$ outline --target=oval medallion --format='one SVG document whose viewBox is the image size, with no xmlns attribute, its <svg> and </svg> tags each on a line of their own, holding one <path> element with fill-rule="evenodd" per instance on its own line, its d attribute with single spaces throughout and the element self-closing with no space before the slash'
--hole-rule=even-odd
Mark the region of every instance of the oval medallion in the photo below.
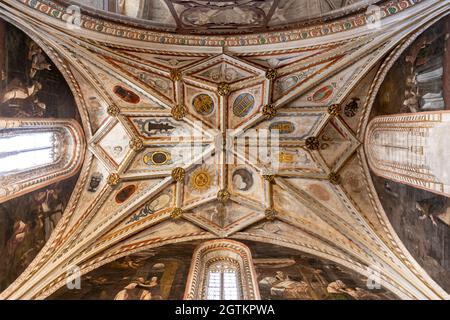
<svg viewBox="0 0 450 320">
<path fill-rule="evenodd" d="M 255 103 L 255 99 L 254 96 L 248 93 L 242 93 L 234 100 L 233 107 L 233 114 L 238 117 L 244 117 L 250 113 L 254 107 Z"/>
<path fill-rule="evenodd" d="M 295 126 L 292 122 L 286 121 L 276 121 L 278 122 L 274 122 L 269 126 L 269 130 L 278 130 L 280 134 L 289 134 L 295 131 Z"/>
<path fill-rule="evenodd" d="M 117 194 L 115 198 L 116 203 L 122 203 L 124 202 L 131 197 L 131 195 L 135 192 L 137 188 L 136 185 L 129 185 L 120 190 Z"/>
<path fill-rule="evenodd" d="M 116 95 L 124 101 L 129 103 L 136 104 L 140 102 L 140 98 L 138 95 L 131 91 L 119 85 L 116 85 L 113 90 Z"/>
<path fill-rule="evenodd" d="M 328 85 L 323 87 L 322 88 L 315 92 L 312 98 L 314 102 L 321 102 L 326 100 L 331 97 L 331 96 L 333 92 L 334 88 L 332 85 Z"/>
<path fill-rule="evenodd" d="M 143 157 L 144 164 L 145 163 L 149 165 L 162 165 L 166 164 L 171 160 L 171 156 L 168 152 L 162 151 L 156 151 L 148 153 Z"/>
</svg>

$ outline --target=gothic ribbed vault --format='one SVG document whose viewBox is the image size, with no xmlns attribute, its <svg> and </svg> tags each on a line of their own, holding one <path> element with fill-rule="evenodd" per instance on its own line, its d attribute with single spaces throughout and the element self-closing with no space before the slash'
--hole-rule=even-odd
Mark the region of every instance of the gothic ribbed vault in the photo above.
<svg viewBox="0 0 450 320">
<path fill-rule="evenodd" d="M 44 299 L 66 284 L 67 270 L 76 265 L 85 274 L 117 259 L 167 245 L 221 239 L 267 243 L 292 249 L 337 264 L 365 277 L 378 273 L 383 287 L 401 299 L 449 299 L 448 295 L 410 255 L 392 227 L 374 188 L 363 143 L 375 96 L 392 63 L 419 34 L 450 12 L 450 2 L 433 0 L 397 0 L 380 3 L 381 23 L 374 28 L 359 4 L 373 1 L 327 1 L 329 8 L 317 12 L 317 17 L 336 10 L 341 13 L 303 27 L 295 20 L 289 30 L 270 32 L 270 21 L 258 26 L 267 32 L 242 35 L 220 35 L 227 30 L 222 24 L 215 35 L 186 35 L 188 17 L 184 17 L 183 33 L 176 33 L 179 23 L 159 31 L 134 26 L 128 20 L 86 10 L 75 20 L 65 9 L 66 1 L 25 1 L 5 0 L 0 2 L 0 17 L 21 29 L 39 44 L 58 67 L 72 90 L 78 107 L 87 145 L 84 161 L 77 183 L 62 218 L 41 251 L 26 269 L 0 296 L 5 299 Z M 358 10 L 340 10 L 341 5 L 353 4 Z M 184 1 L 165 1 L 171 5 Z"/>
</svg>

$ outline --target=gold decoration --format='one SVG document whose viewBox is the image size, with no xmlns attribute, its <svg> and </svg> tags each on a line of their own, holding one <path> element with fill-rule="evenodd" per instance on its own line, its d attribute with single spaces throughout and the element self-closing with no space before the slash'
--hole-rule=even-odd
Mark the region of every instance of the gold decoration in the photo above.
<svg viewBox="0 0 450 320">
<path fill-rule="evenodd" d="M 264 106 L 262 110 L 262 113 L 266 119 L 267 120 L 269 120 L 275 117 L 277 113 L 277 111 L 273 104 L 269 104 L 265 106 Z"/>
<path fill-rule="evenodd" d="M 220 83 L 217 88 L 217 91 L 220 96 L 226 96 L 230 93 L 231 89 L 230 85 L 227 83 Z"/>
<path fill-rule="evenodd" d="M 179 182 L 183 181 L 183 180 L 185 176 L 185 170 L 183 168 L 179 167 L 176 168 L 171 171 L 171 175 L 174 180 Z"/>
<path fill-rule="evenodd" d="M 340 114 L 341 110 L 341 108 L 339 104 L 334 104 L 328 107 L 328 113 L 332 116 L 338 116 Z"/>
<path fill-rule="evenodd" d="M 277 212 L 273 209 L 275 208 L 271 207 L 265 210 L 265 216 L 267 220 L 272 221 L 276 218 L 277 214 Z"/>
<path fill-rule="evenodd" d="M 110 116 L 115 117 L 119 115 L 120 114 L 120 110 L 118 106 L 114 104 L 109 106 L 108 105 L 107 112 Z"/>
<path fill-rule="evenodd" d="M 335 185 L 341 184 L 340 183 L 340 181 L 341 179 L 339 174 L 334 172 L 330 172 L 332 173 L 329 173 L 328 178 L 329 182 Z"/>
<path fill-rule="evenodd" d="M 177 105 L 171 109 L 171 114 L 174 119 L 178 121 L 182 120 L 186 115 L 187 114 L 187 110 L 185 106 L 183 105 Z"/>
<path fill-rule="evenodd" d="M 113 173 L 108 176 L 107 181 L 108 185 L 112 186 L 116 186 L 120 181 L 120 177 L 117 173 Z"/>
<path fill-rule="evenodd" d="M 286 151 L 281 151 L 278 155 L 278 160 L 280 163 L 284 163 L 291 164 L 295 162 L 297 157 L 295 153 L 285 152 Z"/>
<path fill-rule="evenodd" d="M 320 146 L 320 141 L 315 137 L 308 137 L 305 142 L 306 146 L 309 150 L 318 150 Z"/>
<path fill-rule="evenodd" d="M 206 168 L 200 167 L 191 174 L 190 177 L 189 182 L 189 186 L 194 190 L 198 192 L 203 192 L 207 190 L 211 187 L 212 182 L 212 178 L 210 177 L 214 174 L 211 171 Z"/>
<path fill-rule="evenodd" d="M 152 165 L 159 166 L 167 164 L 168 162 L 172 160 L 172 157 L 170 153 L 162 150 L 158 150 L 146 154 L 144 155 L 143 160 L 147 165 Z"/>
<path fill-rule="evenodd" d="M 263 175 L 264 180 L 269 181 L 267 182 L 274 183 L 275 181 L 275 175 Z"/>
<path fill-rule="evenodd" d="M 272 80 L 276 78 L 277 76 L 277 70 L 272 68 L 266 70 L 266 74 L 265 75 L 267 79 Z"/>
<path fill-rule="evenodd" d="M 176 219 L 180 218 L 183 214 L 183 210 L 182 209 L 177 207 L 172 210 L 171 215 L 170 213 L 171 218 Z"/>
<path fill-rule="evenodd" d="M 348 118 L 354 117 L 357 113 L 359 109 L 359 105 L 358 104 L 359 98 L 352 98 L 350 102 L 345 106 L 344 111 L 345 116 L 350 117 Z"/>
<path fill-rule="evenodd" d="M 171 70 L 170 71 L 170 78 L 174 81 L 180 81 L 182 78 L 182 74 L 180 70 L 178 69 L 173 69 Z"/>
<path fill-rule="evenodd" d="M 225 203 L 229 200 L 231 196 L 228 190 L 224 189 L 218 191 L 217 196 L 218 201 Z"/>
<path fill-rule="evenodd" d="M 130 140 L 129 145 L 131 149 L 137 152 L 138 152 L 144 149 L 144 144 L 142 140 L 138 138 L 134 138 Z"/>
<path fill-rule="evenodd" d="M 212 98 L 207 94 L 198 94 L 193 100 L 193 106 L 197 113 L 201 114 L 202 115 L 207 115 L 211 114 L 214 110 L 214 102 Z"/>
</svg>

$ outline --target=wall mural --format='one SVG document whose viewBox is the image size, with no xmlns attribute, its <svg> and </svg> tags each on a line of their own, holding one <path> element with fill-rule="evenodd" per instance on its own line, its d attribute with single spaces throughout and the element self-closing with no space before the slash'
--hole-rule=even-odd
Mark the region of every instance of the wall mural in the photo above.
<svg viewBox="0 0 450 320">
<path fill-rule="evenodd" d="M 371 116 L 438 110 L 445 110 L 450 108 L 450 17 L 446 17 L 430 28 L 417 38 L 413 43 L 400 57 L 388 73 L 375 100 Z M 450 201 L 446 197 L 378 177 L 373 174 L 374 183 L 382 204 L 395 230 L 406 247 L 418 262 L 430 275 L 437 282 L 446 290 L 450 291 Z"/>
<path fill-rule="evenodd" d="M 255 243 L 245 243 L 250 247 L 257 275 L 261 298 L 265 300 L 285 300 L 289 299 L 300 300 L 376 300 L 397 299 L 397 297 L 382 287 L 378 289 L 367 289 L 367 278 L 366 278 L 332 262 L 321 259 L 290 249 L 267 244 Z"/>
<path fill-rule="evenodd" d="M 56 226 L 66 207 L 73 189 L 78 177 L 74 176 L 66 180 L 0 204 L 0 257 L 0 291 L 3 290 L 10 284 L 21 274 L 42 248 Z"/>
<path fill-rule="evenodd" d="M 70 299 L 137 300 L 182 299 L 187 282 L 187 277 L 193 253 L 199 242 L 191 242 L 182 244 L 175 244 L 148 250 L 127 256 L 105 265 L 81 277 L 81 289 L 70 289 L 64 287 L 55 292 L 49 299 L 63 300 Z M 245 242 L 251 251 L 257 275 L 257 280 L 262 300 L 289 299 L 314 300 L 322 299 L 339 300 L 366 300 L 397 299 L 395 295 L 382 288 L 369 290 L 366 285 L 366 279 L 333 263 L 290 249 L 268 244 L 252 242 Z"/>
<path fill-rule="evenodd" d="M 67 300 L 65 299 L 122 300 L 179 300 L 183 297 L 192 255 L 197 243 L 187 243 L 183 244 L 170 245 L 130 255 L 105 265 L 81 277 L 81 290 L 70 290 L 64 287 L 55 292 L 49 299 Z"/>
<path fill-rule="evenodd" d="M 73 118 L 79 121 L 79 117 L 73 96 L 66 82 L 55 66 L 39 46 L 21 31 L 10 24 L 0 20 L 0 117 L 17 118 Z M 75 176 L 0 204 L 0 292 L 15 280 L 34 258 L 43 246 L 58 222 L 68 202 L 77 180 L 77 174 Z M 94 191 L 98 185 L 97 181 L 102 177 L 98 176 L 92 178 L 89 190 Z"/>
</svg>

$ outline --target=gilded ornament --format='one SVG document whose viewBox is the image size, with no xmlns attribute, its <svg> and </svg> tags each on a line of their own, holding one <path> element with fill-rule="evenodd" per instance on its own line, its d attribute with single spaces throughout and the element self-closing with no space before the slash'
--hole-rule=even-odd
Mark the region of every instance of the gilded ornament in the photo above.
<svg viewBox="0 0 450 320">
<path fill-rule="evenodd" d="M 120 181 L 120 177 L 117 173 L 113 173 L 108 176 L 107 181 L 108 185 L 112 186 L 116 186 Z"/>
<path fill-rule="evenodd" d="M 341 108 L 339 104 L 334 104 L 328 107 L 328 113 L 332 116 L 338 116 L 340 114 L 341 110 Z"/>
<path fill-rule="evenodd" d="M 182 78 L 182 74 L 180 70 L 178 69 L 172 69 L 170 72 L 170 78 L 174 81 L 180 81 Z"/>
<path fill-rule="evenodd" d="M 118 106 L 114 104 L 109 106 L 108 105 L 107 111 L 108 115 L 113 116 L 111 117 L 115 117 L 119 115 L 120 114 L 120 110 Z"/>
<path fill-rule="evenodd" d="M 227 83 L 220 83 L 217 88 L 217 93 L 221 96 L 226 96 L 230 93 L 231 89 L 230 85 Z"/>
<path fill-rule="evenodd" d="M 142 140 L 138 138 L 134 138 L 130 140 L 129 145 L 131 149 L 137 152 L 138 152 L 144 149 L 144 144 Z"/>
<path fill-rule="evenodd" d="M 171 171 L 171 175 L 174 180 L 179 182 L 183 181 L 183 180 L 185 176 L 185 170 L 183 168 L 179 167 L 176 168 Z"/>
<path fill-rule="evenodd" d="M 265 211 L 265 216 L 267 220 L 272 221 L 276 218 L 277 214 L 277 213 L 272 206 L 271 208 L 267 208 Z"/>
<path fill-rule="evenodd" d="M 266 73 L 265 75 L 267 79 L 272 80 L 276 78 L 277 76 L 277 70 L 272 68 L 267 70 L 266 69 Z"/>
<path fill-rule="evenodd" d="M 315 137 L 308 137 L 305 142 L 306 146 L 309 150 L 318 150 L 320 146 L 320 141 Z"/>
<path fill-rule="evenodd" d="M 183 210 L 182 209 L 177 207 L 173 209 L 170 215 L 171 218 L 176 219 L 180 218 L 183 214 Z"/>
<path fill-rule="evenodd" d="M 262 110 L 262 114 L 263 114 L 266 120 L 269 120 L 275 117 L 277 113 L 277 111 L 273 104 L 269 104 L 265 106 L 264 106 Z"/>
<path fill-rule="evenodd" d="M 182 120 L 186 115 L 187 114 L 187 110 L 185 106 L 183 105 L 177 105 L 171 109 L 171 114 L 174 119 L 178 121 Z"/>
<path fill-rule="evenodd" d="M 217 196 L 218 201 L 225 203 L 229 200 L 231 196 L 228 190 L 223 189 L 218 191 Z"/>
<path fill-rule="evenodd" d="M 341 178 L 339 174 L 334 172 L 330 172 L 332 173 L 329 173 L 328 178 L 329 182 L 335 185 L 341 184 L 340 183 Z"/>
</svg>

